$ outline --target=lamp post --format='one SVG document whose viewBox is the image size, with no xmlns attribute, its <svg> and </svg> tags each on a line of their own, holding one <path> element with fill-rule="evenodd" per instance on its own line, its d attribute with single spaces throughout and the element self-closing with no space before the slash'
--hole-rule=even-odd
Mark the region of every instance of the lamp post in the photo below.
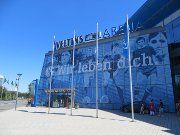
<svg viewBox="0 0 180 135">
<path fill-rule="evenodd" d="M 52 76 L 53 72 L 53 68 L 54 60 L 53 62 L 54 58 L 54 48 L 55 44 L 54 46 L 55 39 L 55 35 L 54 38 L 52 51 L 51 58 L 51 68 L 50 73 L 49 86 L 49 91 L 48 104 L 48 115 L 50 113 L 51 99 L 51 94 L 52 84 L 52 80 L 53 74 Z"/>
<path fill-rule="evenodd" d="M 20 76 L 23 74 L 17 74 L 17 76 L 18 76 L 16 80 L 18 81 L 17 84 L 17 90 L 16 97 L 15 110 L 16 112 L 17 104 L 18 94 L 19 84 Z"/>
</svg>

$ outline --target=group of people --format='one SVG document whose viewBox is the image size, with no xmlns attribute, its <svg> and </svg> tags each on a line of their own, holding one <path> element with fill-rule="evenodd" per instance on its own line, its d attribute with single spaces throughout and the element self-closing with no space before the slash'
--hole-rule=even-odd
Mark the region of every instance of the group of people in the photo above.
<svg viewBox="0 0 180 135">
<path fill-rule="evenodd" d="M 155 115 L 156 109 L 155 110 L 155 105 L 153 99 L 152 99 L 149 105 L 149 113 L 151 116 Z M 158 116 L 162 116 L 164 111 L 163 103 L 161 99 L 160 99 L 158 107 Z M 176 110 L 177 116 L 180 116 L 180 99 L 176 104 Z M 146 107 L 144 103 L 142 103 L 141 106 L 140 110 L 140 114 L 144 114 L 147 112 L 145 112 L 147 108 Z"/>
<path fill-rule="evenodd" d="M 156 111 L 155 106 L 153 99 L 152 99 L 149 105 L 149 114 L 152 116 L 154 116 Z M 161 99 L 160 99 L 158 107 L 158 116 L 162 116 L 164 111 L 163 103 Z M 145 114 L 146 108 L 145 104 L 143 102 L 140 109 L 140 114 Z"/>
</svg>

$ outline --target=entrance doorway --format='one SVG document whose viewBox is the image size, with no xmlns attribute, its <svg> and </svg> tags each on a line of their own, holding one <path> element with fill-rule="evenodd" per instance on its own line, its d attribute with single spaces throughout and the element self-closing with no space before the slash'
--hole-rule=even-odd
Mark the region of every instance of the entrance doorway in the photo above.
<svg viewBox="0 0 180 135">
<path fill-rule="evenodd" d="M 71 101 L 70 100 L 70 96 L 66 95 L 61 95 L 60 98 L 60 107 L 69 107 Z"/>
<path fill-rule="evenodd" d="M 71 103 L 71 98 L 71 94 L 72 90 L 67 88 L 63 88 L 61 89 L 52 89 L 51 92 L 51 99 L 50 104 L 51 102 L 50 106 L 53 107 L 65 107 L 69 108 Z M 72 96 L 73 96 L 72 98 L 74 99 L 75 93 L 74 89 L 73 92 L 74 94 Z M 48 95 L 50 91 L 47 89 L 46 92 Z M 47 107 L 48 105 L 48 98 L 47 100 Z"/>
<path fill-rule="evenodd" d="M 70 104 L 71 100 L 70 99 L 70 95 L 61 93 L 52 93 L 52 96 L 51 103 L 52 101 L 51 105 L 52 103 L 51 107 L 57 108 L 62 107 L 67 107 L 68 108 Z"/>
</svg>

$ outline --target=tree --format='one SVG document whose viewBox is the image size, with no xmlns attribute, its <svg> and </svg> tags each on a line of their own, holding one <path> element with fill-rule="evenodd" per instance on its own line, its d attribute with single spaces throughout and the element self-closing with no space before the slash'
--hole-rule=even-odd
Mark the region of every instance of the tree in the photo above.
<svg viewBox="0 0 180 135">
<path fill-rule="evenodd" d="M 0 87 L 0 94 L 1 100 L 15 100 L 16 98 L 16 91 L 9 91 L 4 87 Z M 24 92 L 18 92 L 18 97 L 22 98 L 26 98 L 24 99 L 29 98 L 29 96 L 30 94 L 26 92 L 22 93 Z"/>
</svg>

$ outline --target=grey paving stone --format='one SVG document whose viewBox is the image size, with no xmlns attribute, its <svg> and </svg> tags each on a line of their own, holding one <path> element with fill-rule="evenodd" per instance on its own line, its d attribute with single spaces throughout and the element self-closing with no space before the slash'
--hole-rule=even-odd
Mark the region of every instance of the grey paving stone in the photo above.
<svg viewBox="0 0 180 135">
<path fill-rule="evenodd" d="M 82 109 L 84 108 L 77 109 L 73 109 L 73 116 L 70 116 L 70 110 L 63 108 L 51 108 L 50 113 L 51 114 L 47 114 L 48 109 L 43 107 L 19 107 L 17 111 L 11 110 L 0 112 L 0 135 L 163 135 L 167 134 L 170 135 L 175 134 L 180 135 L 180 118 L 173 114 L 166 114 L 162 117 L 155 116 L 143 115 L 135 114 L 135 122 L 131 122 L 131 113 L 124 113 L 117 111 L 109 111 L 111 110 L 106 111 L 100 110 L 99 113 L 99 118 L 95 118 L 95 109 Z"/>
</svg>

